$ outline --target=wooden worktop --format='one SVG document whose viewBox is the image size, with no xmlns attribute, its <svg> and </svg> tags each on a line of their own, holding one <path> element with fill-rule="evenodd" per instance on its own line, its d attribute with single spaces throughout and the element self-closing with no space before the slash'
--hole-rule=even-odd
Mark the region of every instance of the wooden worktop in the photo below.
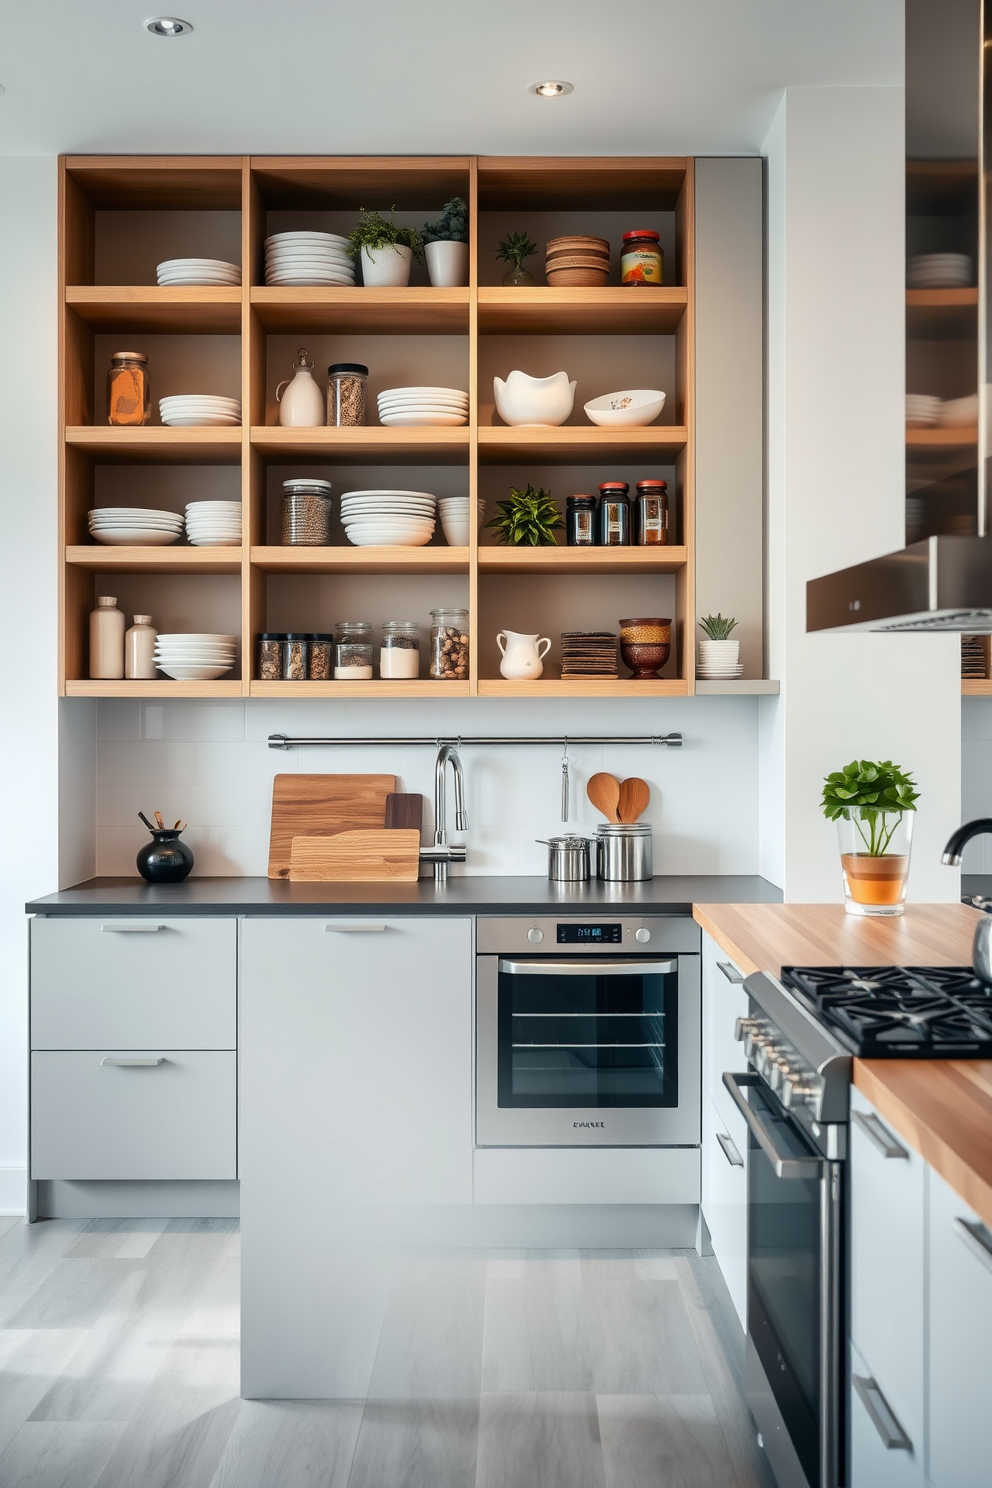
<svg viewBox="0 0 992 1488">
<path fill-rule="evenodd" d="M 869 967 L 887 965 L 971 965 L 971 937 L 980 912 L 962 904 L 907 906 L 904 916 L 867 918 L 846 915 L 843 905 L 696 904 L 693 917 L 745 974 L 762 969 L 778 975 L 784 965 L 843 965 Z M 992 1227 L 992 1061 L 854 1060 L 854 1083 L 898 1134 L 943 1177 L 988 1226 Z"/>
</svg>

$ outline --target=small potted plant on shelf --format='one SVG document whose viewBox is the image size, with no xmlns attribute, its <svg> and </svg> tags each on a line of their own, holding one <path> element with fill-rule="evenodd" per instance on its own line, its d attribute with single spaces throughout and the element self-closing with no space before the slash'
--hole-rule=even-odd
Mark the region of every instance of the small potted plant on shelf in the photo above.
<svg viewBox="0 0 992 1488">
<path fill-rule="evenodd" d="M 912 822 L 919 796 L 915 780 L 890 761 L 855 760 L 841 770 L 824 777 L 822 808 L 825 817 L 838 823 L 846 909 L 849 914 L 868 916 L 902 915 L 904 909 L 909 868 Z"/>
<path fill-rule="evenodd" d="M 531 286 L 535 283 L 532 275 L 522 267 L 523 261 L 537 252 L 537 243 L 524 231 L 510 234 L 498 244 L 495 253 L 497 259 L 512 265 L 502 279 L 503 285 L 520 286 Z"/>
<path fill-rule="evenodd" d="M 462 287 L 469 283 L 468 226 L 468 206 L 459 196 L 446 203 L 438 220 L 432 223 L 425 223 L 421 232 L 431 284 L 436 287 Z"/>
<path fill-rule="evenodd" d="M 511 487 L 509 499 L 496 502 L 496 514 L 486 525 L 496 532 L 496 540 L 499 545 L 527 545 L 531 546 L 558 545 L 554 531 L 563 525 L 563 520 L 549 491 L 528 484 L 524 490 Z"/>
<path fill-rule="evenodd" d="M 408 285 L 413 257 L 422 262 L 423 257 L 421 235 L 416 228 L 400 225 L 383 217 L 380 213 L 362 208 L 359 222 L 349 235 L 349 252 L 353 258 L 361 258 L 363 281 L 366 286 L 383 287 L 398 287 Z M 395 206 L 390 210 L 395 218 Z"/>
<path fill-rule="evenodd" d="M 702 678 L 732 677 L 740 674 L 739 651 L 739 640 L 729 638 L 738 624 L 734 617 L 724 617 L 719 613 L 700 618 L 699 624 L 707 638 L 699 642 L 699 671 Z"/>
</svg>

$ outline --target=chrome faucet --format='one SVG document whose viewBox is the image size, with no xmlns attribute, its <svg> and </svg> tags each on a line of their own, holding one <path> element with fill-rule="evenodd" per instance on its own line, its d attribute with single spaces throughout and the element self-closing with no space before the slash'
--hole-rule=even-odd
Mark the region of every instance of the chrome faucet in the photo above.
<svg viewBox="0 0 992 1488">
<path fill-rule="evenodd" d="M 464 775 L 461 761 L 455 744 L 448 742 L 439 743 L 435 765 L 434 818 L 434 845 L 436 854 L 433 858 L 435 885 L 444 885 L 447 881 L 449 864 L 453 861 L 465 861 L 465 846 L 452 846 L 446 842 L 446 773 L 449 762 L 453 771 L 455 807 L 455 831 L 468 831 L 469 823 L 464 796 Z"/>
<path fill-rule="evenodd" d="M 976 895 L 970 902 L 976 908 L 985 912 L 976 925 L 973 938 L 972 957 L 973 970 L 978 978 L 987 983 L 992 983 L 992 901 Z M 941 860 L 944 865 L 956 866 L 960 864 L 964 847 L 974 836 L 992 834 L 992 818 L 979 818 L 966 823 L 954 832 L 945 846 Z"/>
</svg>

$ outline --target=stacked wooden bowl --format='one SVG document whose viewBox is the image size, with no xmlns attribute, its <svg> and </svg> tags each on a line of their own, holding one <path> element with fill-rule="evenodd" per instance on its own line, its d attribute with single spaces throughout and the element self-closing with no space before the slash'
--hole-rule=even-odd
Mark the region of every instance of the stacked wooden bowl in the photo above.
<svg viewBox="0 0 992 1488">
<path fill-rule="evenodd" d="M 597 237 L 582 235 L 570 235 L 549 240 L 546 247 L 546 277 L 550 286 L 600 286 L 605 284 L 609 273 L 610 246 L 608 241 Z"/>
</svg>

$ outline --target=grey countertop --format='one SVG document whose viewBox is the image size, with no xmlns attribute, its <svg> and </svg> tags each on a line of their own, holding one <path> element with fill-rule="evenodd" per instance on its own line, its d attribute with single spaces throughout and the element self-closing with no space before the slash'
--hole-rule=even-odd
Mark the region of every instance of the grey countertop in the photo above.
<svg viewBox="0 0 992 1488">
<path fill-rule="evenodd" d="M 26 904 L 27 913 L 50 916 L 109 915 L 146 915 L 151 911 L 172 915 L 318 915 L 330 913 L 449 914 L 510 914 L 559 909 L 572 913 L 606 910 L 659 914 L 690 914 L 693 903 L 781 902 L 781 890 L 757 875 L 684 876 L 670 875 L 639 883 L 619 885 L 593 881 L 575 886 L 555 884 L 540 876 L 452 876 L 446 887 L 436 890 L 432 878 L 410 883 L 293 883 L 261 877 L 194 877 L 179 885 L 149 885 L 137 877 L 98 877 Z"/>
</svg>

